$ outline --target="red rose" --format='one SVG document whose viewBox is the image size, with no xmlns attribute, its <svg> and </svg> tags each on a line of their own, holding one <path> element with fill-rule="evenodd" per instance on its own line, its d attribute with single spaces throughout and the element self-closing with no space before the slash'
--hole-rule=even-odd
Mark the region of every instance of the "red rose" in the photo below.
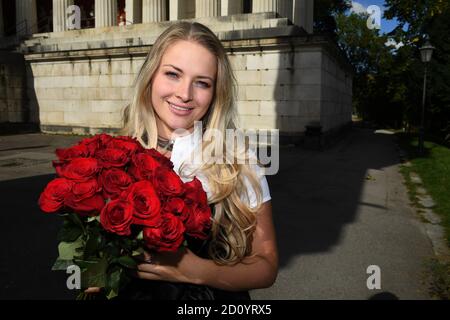
<svg viewBox="0 0 450 320">
<path fill-rule="evenodd" d="M 159 228 L 152 228 L 146 227 L 143 231 L 144 243 L 149 249 L 154 250 L 159 252 L 168 251 L 176 251 L 184 241 L 184 234 L 185 228 L 181 220 L 174 216 L 173 214 L 168 213 L 163 216 L 163 222 Z"/>
<path fill-rule="evenodd" d="M 74 184 L 72 188 L 72 192 L 68 194 L 68 199 L 71 198 L 74 202 L 78 202 L 88 198 L 92 197 L 101 190 L 101 189 L 96 179 L 92 179 L 82 182 L 74 183 Z"/>
<path fill-rule="evenodd" d="M 104 229 L 113 233 L 126 236 L 131 234 L 130 226 L 131 226 L 133 219 L 133 206 L 129 202 L 122 200 L 118 199 L 111 201 L 105 206 L 101 212 L 100 217 L 100 222 Z"/>
<path fill-rule="evenodd" d="M 128 172 L 137 180 L 148 180 L 152 181 L 155 171 L 162 165 L 150 155 L 143 153 L 133 155 L 132 159 L 132 163 L 130 167 Z"/>
<path fill-rule="evenodd" d="M 191 181 L 184 184 L 185 192 L 185 201 L 189 206 L 194 205 L 198 205 L 207 206 L 208 202 L 206 193 L 203 189 L 202 184 L 195 176 L 194 179 Z"/>
<path fill-rule="evenodd" d="M 184 191 L 184 184 L 180 178 L 173 170 L 165 168 L 166 167 L 162 167 L 156 171 L 155 176 L 155 181 L 158 190 L 162 196 L 171 197 L 177 196 L 181 195 Z"/>
<path fill-rule="evenodd" d="M 93 158 L 76 158 L 65 164 L 63 163 L 58 163 L 54 162 L 54 164 L 57 174 L 61 177 L 80 182 L 88 180 L 92 178 L 97 174 L 100 169 L 99 165 L 97 160 Z"/>
<path fill-rule="evenodd" d="M 103 191 L 103 195 L 105 199 L 115 199 L 119 197 L 121 193 L 127 189 L 131 185 L 132 181 L 130 176 L 124 171 L 116 168 L 112 168 L 103 171 L 99 177 L 99 183 L 101 186 Z"/>
<path fill-rule="evenodd" d="M 151 183 L 145 180 L 134 183 L 123 195 L 124 199 L 126 199 L 134 208 L 134 219 L 133 223 L 146 226 L 153 227 L 159 226 L 161 222 L 161 218 L 160 214 L 161 204 L 159 199 Z"/>
<path fill-rule="evenodd" d="M 65 198 L 72 188 L 73 182 L 63 178 L 57 178 L 48 183 L 48 184 L 40 196 L 38 202 L 41 210 L 48 213 L 52 213 L 57 211 L 63 207 Z"/>
<path fill-rule="evenodd" d="M 171 213 L 180 218 L 181 221 L 184 222 L 188 219 L 190 212 L 183 199 L 179 198 L 170 198 L 165 204 L 164 209 L 163 207 L 163 212 L 167 213 Z"/>
<path fill-rule="evenodd" d="M 55 153 L 60 161 L 66 161 L 71 160 L 75 158 L 85 158 L 90 156 L 88 148 L 84 145 L 76 145 L 74 146 L 69 148 L 63 149 L 56 149 Z"/>
<path fill-rule="evenodd" d="M 163 166 L 169 169 L 172 169 L 173 167 L 173 163 L 166 157 L 156 150 L 157 149 L 151 148 L 153 149 L 146 149 L 144 152 L 152 157 L 156 160 Z"/>
<path fill-rule="evenodd" d="M 74 212 L 80 215 L 84 216 L 88 215 L 89 216 L 94 216 L 99 214 L 105 206 L 105 202 L 102 196 L 98 194 L 96 194 L 91 197 L 78 201 L 77 202 L 75 197 L 69 194 L 64 204 L 73 209 Z"/>
<path fill-rule="evenodd" d="M 127 157 L 130 157 L 137 152 L 142 152 L 145 150 L 141 145 L 135 138 L 121 136 L 119 137 L 113 138 L 108 144 L 107 148 L 119 149 L 123 151 L 127 154 Z"/>
<path fill-rule="evenodd" d="M 106 148 L 106 147 L 108 143 L 112 138 L 112 137 L 106 134 L 99 134 L 101 135 L 96 135 L 93 137 L 84 139 L 78 143 L 81 145 L 85 145 L 88 149 L 90 153 L 91 157 L 92 156 L 99 150 Z"/>
<path fill-rule="evenodd" d="M 185 222 L 186 233 L 190 236 L 203 240 L 208 238 L 209 231 L 211 227 L 211 211 L 209 206 L 196 206 L 190 210 L 190 214 L 188 218 Z"/>
<path fill-rule="evenodd" d="M 126 152 L 122 150 L 118 149 L 106 148 L 107 149 L 98 150 L 95 155 L 95 156 L 99 161 L 100 165 L 105 168 L 118 167 L 122 167 L 126 165 L 128 163 L 129 159 Z"/>
</svg>

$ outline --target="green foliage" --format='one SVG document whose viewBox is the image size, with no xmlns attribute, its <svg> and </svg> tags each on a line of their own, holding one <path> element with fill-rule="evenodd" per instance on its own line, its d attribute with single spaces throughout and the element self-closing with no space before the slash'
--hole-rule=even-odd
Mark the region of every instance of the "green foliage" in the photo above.
<svg viewBox="0 0 450 320">
<path fill-rule="evenodd" d="M 433 259 L 427 263 L 432 275 L 431 284 L 430 288 L 431 294 L 437 298 L 444 300 L 450 300 L 450 262 L 440 261 L 436 259 Z"/>
<path fill-rule="evenodd" d="M 425 29 L 430 20 L 434 19 L 439 16 L 441 16 L 450 8 L 450 4 L 448 0 L 385 0 L 385 2 L 387 9 L 384 14 L 385 18 L 390 19 L 396 18 L 399 22 L 399 27 L 394 31 L 398 35 L 402 35 L 414 42 L 418 41 L 421 36 L 425 33 Z M 404 32 L 402 31 L 404 27 L 408 29 Z"/>
<path fill-rule="evenodd" d="M 351 7 L 351 1 L 347 0 L 314 0 L 314 32 L 319 33 L 327 33 L 333 35 L 335 34 L 337 27 L 335 19 L 336 15 L 344 12 Z"/>
<path fill-rule="evenodd" d="M 412 171 L 417 173 L 421 177 L 424 187 L 436 203 L 436 205 L 432 210 L 441 216 L 443 225 L 447 233 L 447 240 L 450 245 L 450 199 L 448 196 L 448 190 L 450 190 L 450 149 L 440 144 L 429 141 L 425 141 L 425 145 L 426 157 L 418 156 L 417 151 L 417 138 L 413 136 L 404 134 L 397 134 L 401 146 L 409 155 L 412 166 L 403 171 L 407 176 Z"/>
<path fill-rule="evenodd" d="M 338 13 L 336 17 L 338 43 L 355 69 L 353 92 L 355 112 L 365 120 L 369 120 L 385 126 L 409 130 L 420 125 L 421 119 L 424 66 L 420 59 L 419 47 L 424 43 L 423 39 L 425 34 L 429 35 L 431 44 L 436 48 L 428 68 L 428 76 L 425 115 L 425 127 L 427 132 L 450 142 L 450 42 L 447 37 L 450 32 L 450 2 L 442 0 L 413 1 L 409 0 L 386 0 L 385 17 L 389 19 L 396 18 L 401 24 L 388 35 L 380 35 L 377 30 L 369 30 L 366 25 L 367 16 L 362 15 Z M 396 50 L 384 45 L 390 37 L 398 43 L 403 42 L 403 46 Z"/>
<path fill-rule="evenodd" d="M 63 226 L 59 233 L 59 256 L 51 270 L 67 270 L 68 267 L 74 264 L 81 268 L 81 283 L 82 291 L 89 287 L 98 287 L 103 288 L 106 298 L 112 298 L 116 296 L 122 286 L 126 284 L 129 280 L 127 269 L 136 269 L 137 263 L 134 257 L 143 252 L 142 245 L 142 237 L 136 239 L 138 229 L 129 237 L 125 237 L 110 233 L 103 229 L 97 217 L 81 217 L 73 213 L 62 215 L 64 218 Z M 80 294 L 78 299 L 87 299 L 91 295 Z"/>
<path fill-rule="evenodd" d="M 353 13 L 349 15 L 343 14 L 338 14 L 336 18 L 337 28 L 338 44 L 344 52 L 355 70 L 353 89 L 353 107 L 355 112 L 364 119 L 374 120 L 392 126 L 399 125 L 402 121 L 402 110 L 403 105 L 398 103 L 404 98 L 406 88 L 401 81 L 397 81 L 402 75 L 391 74 L 394 69 L 397 74 L 403 65 L 397 63 L 395 55 L 393 55 L 391 49 L 385 45 L 388 39 L 386 35 L 380 35 L 377 29 L 370 29 L 366 27 L 367 15 L 359 15 Z"/>
</svg>

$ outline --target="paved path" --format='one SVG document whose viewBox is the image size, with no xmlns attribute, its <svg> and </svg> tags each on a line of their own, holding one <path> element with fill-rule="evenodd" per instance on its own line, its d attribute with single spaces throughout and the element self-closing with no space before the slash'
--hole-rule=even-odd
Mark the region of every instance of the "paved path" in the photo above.
<svg viewBox="0 0 450 320">
<path fill-rule="evenodd" d="M 269 177 L 280 253 L 280 272 L 276 283 L 272 288 L 252 291 L 252 298 L 259 299 L 366 299 L 378 293 L 389 292 L 401 299 L 427 299 L 426 287 L 421 284 L 424 260 L 432 256 L 432 249 L 420 223 L 409 206 L 405 189 L 398 171 L 398 160 L 391 136 L 354 128 L 349 134 L 332 148 L 322 152 L 290 147 L 280 148 L 281 169 L 277 175 Z M 81 138 L 38 134 L 0 136 L 0 190 L 2 205 L 0 241 L 2 248 L 2 257 L 0 261 L 0 299 L 60 299 L 73 298 L 73 293 L 65 289 L 66 273 L 51 272 L 50 268 L 57 254 L 56 237 L 61 221 L 54 216 L 41 213 L 37 206 L 37 198 L 44 187 L 53 177 L 54 172 L 50 162 L 55 148 L 70 145 Z M 369 265 L 378 265 L 381 269 L 381 290 L 368 290 L 366 286 L 367 275 L 366 270 Z"/>
<path fill-rule="evenodd" d="M 279 275 L 273 288 L 252 291 L 252 297 L 256 299 L 368 299 L 390 294 L 400 299 L 429 299 L 426 288 L 423 263 L 434 254 L 422 225 L 409 205 L 406 189 L 402 183 L 403 179 L 398 170 L 399 164 L 393 136 L 385 134 L 375 134 L 373 130 L 355 128 L 333 147 L 325 151 L 307 151 L 297 148 L 284 148 L 280 157 L 281 168 L 278 174 L 269 178 L 273 201 L 274 214 L 281 258 Z M 381 290 L 368 290 L 366 283 L 369 276 L 366 272 L 369 265 L 378 265 L 381 271 Z"/>
</svg>

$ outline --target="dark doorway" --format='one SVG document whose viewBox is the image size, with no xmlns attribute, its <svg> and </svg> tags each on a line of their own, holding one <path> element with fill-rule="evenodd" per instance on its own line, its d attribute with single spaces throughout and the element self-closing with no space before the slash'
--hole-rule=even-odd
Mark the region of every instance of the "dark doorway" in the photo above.
<svg viewBox="0 0 450 320">
<path fill-rule="evenodd" d="M 37 32 L 39 33 L 48 32 L 52 32 L 53 30 L 53 19 L 52 0 L 37 0 L 36 2 L 37 14 Z"/>
<path fill-rule="evenodd" d="M 125 25 L 126 23 L 125 3 L 125 0 L 120 0 L 118 1 L 117 16 L 117 20 L 116 25 Z"/>
<path fill-rule="evenodd" d="M 252 0 L 244 0 L 243 3 L 243 13 L 252 13 Z"/>
<path fill-rule="evenodd" d="M 12 36 L 16 34 L 16 10 L 15 1 L 6 0 L 0 0 L 1 1 L 2 1 L 3 17 L 4 29 L 4 35 L 5 37 L 10 36 Z"/>
<path fill-rule="evenodd" d="M 96 27 L 95 26 L 95 4 L 94 0 L 75 0 L 73 5 L 76 5 L 80 7 L 81 19 L 81 29 L 92 28 Z"/>
</svg>

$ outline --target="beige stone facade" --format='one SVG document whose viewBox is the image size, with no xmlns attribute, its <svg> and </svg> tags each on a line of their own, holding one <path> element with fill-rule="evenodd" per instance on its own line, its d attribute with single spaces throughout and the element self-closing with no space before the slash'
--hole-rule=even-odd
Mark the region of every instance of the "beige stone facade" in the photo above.
<svg viewBox="0 0 450 320">
<path fill-rule="evenodd" d="M 134 80 L 149 49 L 159 34 L 172 23 L 174 16 L 181 17 L 189 16 L 206 25 L 219 37 L 227 50 L 238 82 L 238 93 L 237 106 L 242 126 L 251 129 L 279 129 L 281 135 L 296 136 L 303 134 L 306 124 L 319 121 L 326 132 L 351 122 L 351 110 L 352 74 L 336 47 L 327 39 L 305 32 L 309 27 L 299 27 L 292 20 L 308 21 L 307 15 L 292 11 L 299 8 L 302 1 L 253 1 L 253 13 L 242 14 L 242 3 L 229 1 L 201 0 L 192 1 L 197 11 L 191 12 L 186 2 L 171 0 L 166 3 L 171 10 L 161 9 L 162 1 L 125 1 L 133 5 L 133 18 L 137 21 L 152 21 L 121 26 L 105 26 L 87 29 L 35 34 L 20 45 L 28 67 L 27 78 L 27 110 L 39 120 L 43 132 L 93 133 L 115 131 L 121 126 L 121 111 L 131 99 Z M 223 11 L 237 13 L 231 15 L 221 16 Z M 139 14 L 137 7 L 147 11 Z M 301 5 L 309 10 L 306 1 Z M 21 121 L 17 118 L 8 121 Z M 164 17 L 163 12 L 170 13 Z"/>
</svg>

